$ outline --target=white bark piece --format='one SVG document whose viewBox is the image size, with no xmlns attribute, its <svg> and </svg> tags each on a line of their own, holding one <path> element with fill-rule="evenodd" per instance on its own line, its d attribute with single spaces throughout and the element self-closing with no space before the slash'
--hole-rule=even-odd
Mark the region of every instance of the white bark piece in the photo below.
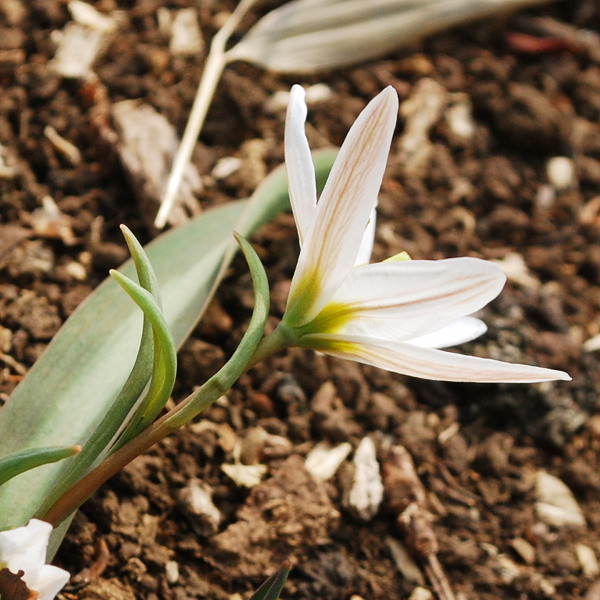
<svg viewBox="0 0 600 600">
<path fill-rule="evenodd" d="M 580 507 L 569 488 L 558 478 L 544 471 L 538 471 L 536 474 L 536 494 L 537 500 L 535 507 L 538 518 L 547 524 L 557 528 L 568 527 L 585 527 L 586 523 Z"/>
<path fill-rule="evenodd" d="M 168 583 L 172 585 L 178 582 L 180 574 L 179 573 L 179 564 L 175 561 L 171 560 L 166 563 L 165 568 L 166 578 Z"/>
<path fill-rule="evenodd" d="M 58 152 L 68 160 L 71 165 L 76 166 L 81 163 L 81 154 L 78 148 L 59 134 L 53 126 L 47 125 L 44 129 L 44 135 Z"/>
<path fill-rule="evenodd" d="M 355 472 L 351 488 L 348 497 L 348 505 L 363 521 L 369 521 L 376 515 L 383 499 L 383 484 L 379 464 L 377 460 L 375 446 L 371 438 L 365 437 L 360 443 L 355 453 L 354 460 Z"/>
<path fill-rule="evenodd" d="M 581 566 L 582 572 L 585 577 L 592 578 L 596 578 L 600 573 L 600 566 L 594 550 L 590 547 L 581 543 L 577 543 L 575 546 L 576 555 Z"/>
<path fill-rule="evenodd" d="M 169 47 L 170 51 L 174 54 L 189 56 L 200 55 L 203 51 L 204 45 L 197 19 L 197 14 L 195 8 L 188 8 L 179 10 L 174 13 L 170 28 L 171 37 Z"/>
<path fill-rule="evenodd" d="M 325 481 L 333 477 L 339 468 L 351 451 L 352 447 L 350 443 L 346 442 L 334 447 L 325 442 L 321 442 L 312 449 L 306 458 L 305 465 L 306 469 L 317 482 Z"/>
<path fill-rule="evenodd" d="M 395 539 L 390 537 L 386 539 L 386 544 L 390 552 L 393 561 L 395 565 L 404 578 L 419 585 L 424 585 L 425 581 L 424 575 L 413 559 L 405 546 Z"/>
<path fill-rule="evenodd" d="M 69 22 L 58 36 L 58 47 L 54 57 L 50 63 L 50 67 L 62 77 L 74 79 L 88 79 L 94 77 L 92 65 L 108 44 L 108 36 L 105 32 L 74 22 Z"/>
<path fill-rule="evenodd" d="M 133 101 L 123 101 L 113 105 L 112 114 L 119 140 L 117 149 L 124 167 L 131 179 L 133 191 L 137 196 L 145 222 L 151 225 L 159 207 L 174 156 L 179 144 L 179 140 L 174 127 L 151 106 Z M 200 207 L 195 195 L 202 189 L 200 175 L 191 162 L 186 168 L 179 191 L 177 203 L 170 215 L 169 222 L 174 225 L 182 224 L 189 219 L 188 214 L 194 215 L 200 213 Z"/>
<path fill-rule="evenodd" d="M 399 140 L 398 147 L 403 159 L 404 167 L 407 173 L 415 173 L 427 167 L 433 146 L 429 139 L 429 131 L 440 119 L 449 101 L 448 90 L 431 78 L 423 78 L 415 85 L 410 97 L 400 105 L 400 114 L 405 120 L 404 132 Z"/>
<path fill-rule="evenodd" d="M 80 0 L 73 0 L 68 4 L 68 8 L 74 21 L 80 24 L 101 32 L 108 33 L 115 31 L 118 26 L 117 20 L 111 16 L 99 12 L 91 5 Z"/>
<path fill-rule="evenodd" d="M 185 509 L 187 513 L 198 518 L 198 522 L 206 534 L 214 534 L 222 520 L 222 515 L 218 508 L 214 505 L 212 498 L 213 492 L 212 488 L 206 483 L 197 479 L 193 479 L 179 492 L 179 500 Z"/>
<path fill-rule="evenodd" d="M 453 94 L 451 104 L 445 112 L 445 118 L 450 128 L 455 135 L 466 140 L 472 139 L 476 131 L 476 126 L 472 114 L 472 106 L 466 94 Z"/>
<path fill-rule="evenodd" d="M 245 465 L 237 463 L 239 464 L 225 464 L 221 467 L 224 473 L 228 476 L 240 487 L 252 488 L 257 486 L 261 481 L 267 471 L 267 466 L 262 464 L 256 465 Z"/>
</svg>

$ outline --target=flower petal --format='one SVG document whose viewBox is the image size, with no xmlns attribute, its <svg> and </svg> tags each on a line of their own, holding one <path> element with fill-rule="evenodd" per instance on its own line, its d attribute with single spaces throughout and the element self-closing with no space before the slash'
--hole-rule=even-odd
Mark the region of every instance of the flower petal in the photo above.
<svg viewBox="0 0 600 600">
<path fill-rule="evenodd" d="M 487 331 L 487 327 L 483 321 L 473 317 L 463 317 L 458 319 L 438 330 L 428 334 L 407 340 L 407 344 L 428 348 L 444 348 L 461 344 L 472 340 L 482 335 Z"/>
<path fill-rule="evenodd" d="M 398 106 L 397 93 L 390 86 L 369 103 L 352 126 L 335 162 L 317 207 L 313 225 L 304 241 L 292 283 L 286 313 L 291 326 L 301 326 L 314 318 L 330 299 L 354 265 L 369 217 L 376 200 L 387 162 L 387 158 L 396 121 Z M 307 284 L 314 281 L 318 284 L 308 296 L 306 293 Z"/>
<path fill-rule="evenodd" d="M 500 267 L 493 263 L 474 258 L 465 257 L 433 261 L 421 260 L 377 263 L 354 268 L 332 299 L 330 305 L 324 311 L 335 328 L 330 333 L 366 336 L 393 341 L 405 341 L 432 333 L 443 328 L 459 318 L 479 310 L 500 293 L 505 281 L 505 276 Z M 328 326 L 324 322 L 320 328 Z"/>
<path fill-rule="evenodd" d="M 291 90 L 285 125 L 285 162 L 287 170 L 289 185 L 289 195 L 301 245 L 312 225 L 316 209 L 317 199 L 315 171 L 307 138 L 305 132 L 305 124 L 307 113 L 304 89 L 298 85 L 294 85 Z"/>
<path fill-rule="evenodd" d="M 565 372 L 520 364 L 511 364 L 500 361 L 470 356 L 434 349 L 418 347 L 407 343 L 396 343 L 359 338 L 346 338 L 342 336 L 310 335 L 305 338 L 303 345 L 339 357 L 356 361 L 394 372 L 415 377 L 443 381 L 501 383 L 531 383 L 556 380 L 571 380 L 570 376 Z"/>
<path fill-rule="evenodd" d="M 47 546 L 52 527 L 49 523 L 33 518 L 28 525 L 5 531 L 0 532 L 0 562 L 6 563 L 9 569 L 16 573 L 20 568 L 26 572 L 28 568 L 39 569 L 45 562 Z"/>
<path fill-rule="evenodd" d="M 49 523 L 33 518 L 26 526 L 0 532 L 0 563 L 4 563 L 12 573 L 24 572 L 23 580 L 30 589 L 38 593 L 39 600 L 52 600 L 69 579 L 70 575 L 67 571 L 51 565 L 45 565 L 47 547 L 52 528 Z"/>
<path fill-rule="evenodd" d="M 360 247 L 355 261 L 355 265 L 367 265 L 370 261 L 374 244 L 377 215 L 377 203 L 373 207 L 365 230 L 362 238 Z"/>
<path fill-rule="evenodd" d="M 35 581 L 28 582 L 27 577 L 27 573 L 23 578 L 28 586 L 39 594 L 38 600 L 53 600 L 58 593 L 66 584 L 70 578 L 70 574 L 66 571 L 58 567 L 51 565 L 45 565 L 37 574 Z"/>
</svg>

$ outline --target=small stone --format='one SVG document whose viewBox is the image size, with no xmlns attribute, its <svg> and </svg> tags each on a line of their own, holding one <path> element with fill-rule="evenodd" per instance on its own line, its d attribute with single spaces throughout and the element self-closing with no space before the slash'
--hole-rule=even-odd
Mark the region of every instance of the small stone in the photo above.
<svg viewBox="0 0 600 600">
<path fill-rule="evenodd" d="M 561 156 L 551 158 L 547 163 L 546 168 L 546 172 L 549 182 L 558 190 L 568 189 L 576 185 L 575 163 L 569 158 Z"/>
</svg>

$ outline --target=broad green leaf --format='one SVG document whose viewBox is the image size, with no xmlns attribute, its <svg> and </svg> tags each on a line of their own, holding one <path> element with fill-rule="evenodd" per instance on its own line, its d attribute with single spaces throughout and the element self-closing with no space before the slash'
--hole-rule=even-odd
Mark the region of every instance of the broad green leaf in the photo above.
<svg viewBox="0 0 600 600">
<path fill-rule="evenodd" d="M 254 593 L 249 600 L 277 600 L 279 597 L 287 580 L 291 567 L 289 561 L 285 561 L 274 574 L 269 577 Z"/>
<path fill-rule="evenodd" d="M 362 62 L 385 54 L 394 49 L 411 44 L 423 37 L 469 21 L 531 5 L 548 3 L 555 0 L 293 0 L 269 12 L 253 26 L 237 45 L 226 53 L 227 61 L 239 60 L 248 61 L 268 69 L 287 73 L 312 72 Z"/>
<path fill-rule="evenodd" d="M 59 461 L 72 456 L 80 452 L 81 446 L 67 446 L 63 447 L 45 447 L 17 452 L 0 459 L 0 487 L 14 477 L 27 471 L 43 465 Z"/>
<path fill-rule="evenodd" d="M 134 363 L 142 326 L 141 312 L 113 280 L 107 279 L 72 315 L 0 411 L 0 457 L 19 451 L 44 446 L 85 444 L 114 402 Z M 165 318 L 176 344 L 179 348 L 200 318 L 235 250 L 232 234 L 234 230 L 245 236 L 289 206 L 285 170 L 279 167 L 260 185 L 250 201 L 236 201 L 206 212 L 184 226 L 166 233 L 147 246 L 146 251 L 156 273 L 162 296 Z M 12 479 L 0 488 L 0 530 L 25 524 L 37 510 L 43 497 L 48 494 L 64 472 L 61 463 L 39 467 L 34 473 L 25 473 Z M 314 155 L 319 184 L 321 188 L 335 157 L 335 151 L 327 150 Z M 134 273 L 133 263 L 129 260 L 120 271 L 130 278 Z"/>
</svg>

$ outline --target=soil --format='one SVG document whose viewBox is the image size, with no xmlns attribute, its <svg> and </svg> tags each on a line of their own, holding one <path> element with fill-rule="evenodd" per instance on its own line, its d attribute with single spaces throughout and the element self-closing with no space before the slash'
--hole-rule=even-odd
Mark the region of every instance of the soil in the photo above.
<svg viewBox="0 0 600 600">
<path fill-rule="evenodd" d="M 307 87 L 322 83 L 320 98 L 310 103 L 308 135 L 313 148 L 339 143 L 366 102 L 389 84 L 396 89 L 403 107 L 380 196 L 376 260 L 407 250 L 413 258 L 479 257 L 502 262 L 511 273 L 502 295 L 481 313 L 489 332 L 460 351 L 566 370 L 574 381 L 539 385 L 448 384 L 408 378 L 301 350 L 292 350 L 254 368 L 196 424 L 185 428 L 134 462 L 99 491 L 78 514 L 54 562 L 74 574 L 61 598 L 75 600 L 100 598 L 162 600 L 243 598 L 288 558 L 294 564 L 284 598 L 371 599 L 383 598 L 542 599 L 600 598 L 600 403 L 599 346 L 587 341 L 600 334 L 600 64 L 600 6 L 592 0 L 573 0 L 454 30 L 361 66 L 309 76 L 278 76 L 238 62 L 225 71 L 193 158 L 204 185 L 198 201 L 205 208 L 249 195 L 263 175 L 281 162 L 285 106 L 274 106 L 273 97 L 298 81 Z M 100 0 L 94 4 L 100 12 L 121 11 L 120 30 L 94 64 L 95 81 L 60 78 L 50 68 L 56 36 L 71 18 L 63 0 L 4 0 L 0 7 L 0 392 L 4 402 L 73 309 L 128 255 L 117 225 L 125 222 L 144 242 L 151 239 L 152 204 L 138 201 L 105 129 L 111 127 L 110 106 L 121 100 L 142 99 L 182 132 L 202 68 L 201 56 L 174 56 L 156 18 L 157 9 L 195 7 L 206 45 L 233 2 L 179 0 Z M 252 289 L 245 265 L 237 259 L 202 324 L 181 351 L 175 402 L 211 375 L 234 349 L 252 309 Z M 273 319 L 281 315 L 298 251 L 292 217 L 284 214 L 252 238 L 267 267 L 273 291 Z M 350 498 L 354 477 L 353 457 L 364 437 L 370 439 L 383 476 L 383 501 L 359 510 Z M 320 442 L 350 445 L 350 453 L 333 477 L 319 482 L 304 468 L 306 455 Z M 543 515 L 545 472 L 564 482 L 575 498 L 562 522 Z M 221 467 L 251 464 L 263 480 L 251 489 L 238 485 Z M 79 150 L 80 160 L 72 160 L 44 135 L 49 125 Z M 241 167 L 226 176 L 214 170 L 220 158 L 239 157 Z M 214 502 L 200 506 L 197 497 Z"/>
</svg>

